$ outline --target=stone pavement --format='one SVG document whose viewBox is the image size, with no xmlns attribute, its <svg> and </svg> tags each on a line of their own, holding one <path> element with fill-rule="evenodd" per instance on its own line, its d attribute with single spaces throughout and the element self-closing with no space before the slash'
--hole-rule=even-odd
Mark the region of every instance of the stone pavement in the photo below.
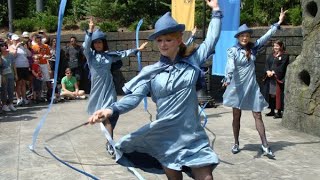
<svg viewBox="0 0 320 180">
<path fill-rule="evenodd" d="M 46 146 L 58 157 L 68 162 L 73 166 L 89 173 L 101 179 L 114 180 L 138 179 L 125 168 L 116 164 L 112 158 L 105 152 L 105 139 L 98 125 L 81 127 L 64 135 L 47 142 L 50 138 L 85 122 L 89 116 L 85 112 L 87 100 L 77 100 L 54 105 L 39 135 L 35 149 L 36 153 L 31 152 L 28 147 L 32 140 L 32 135 L 37 124 L 42 116 L 46 111 L 46 105 L 44 104 L 20 108 L 16 113 L 0 114 L 0 179 L 10 180 L 49 179 L 69 180 L 75 179 L 80 180 L 89 178 L 65 166 L 53 158 L 44 148 Z M 240 142 L 241 152 L 235 155 L 230 152 L 233 140 L 231 124 L 232 120 L 231 109 L 220 106 L 216 108 L 205 109 L 208 117 L 207 132 L 210 140 L 214 140 L 214 148 L 222 161 L 214 171 L 214 179 L 219 180 L 232 180 L 257 179 L 314 180 L 320 178 L 320 137 L 317 137 L 287 129 L 281 126 L 281 119 L 264 118 L 269 142 L 276 156 L 276 160 L 269 159 L 261 155 L 260 148 L 260 141 L 251 112 L 247 111 L 243 112 L 240 136 Z M 149 114 L 143 111 L 142 103 L 134 110 L 121 116 L 115 131 L 115 140 L 149 122 L 150 118 L 155 119 L 155 107 L 149 98 Z M 166 179 L 165 175 L 157 175 L 143 172 L 138 170 L 143 177 L 149 180 Z M 191 179 L 185 175 L 183 179 Z"/>
</svg>

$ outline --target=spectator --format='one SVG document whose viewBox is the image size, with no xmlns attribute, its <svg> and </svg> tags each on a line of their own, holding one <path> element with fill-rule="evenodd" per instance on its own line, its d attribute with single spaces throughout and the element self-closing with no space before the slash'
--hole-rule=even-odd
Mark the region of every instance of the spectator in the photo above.
<svg viewBox="0 0 320 180">
<path fill-rule="evenodd" d="M 259 85 L 256 80 L 255 67 L 256 53 L 271 37 L 277 30 L 284 19 L 286 11 L 281 10 L 279 20 L 279 21 L 273 25 L 269 31 L 253 43 L 249 41 L 252 33 L 252 29 L 248 28 L 246 24 L 241 25 L 234 37 L 238 39 L 238 43 L 227 50 L 227 54 L 226 77 L 223 86 L 227 86 L 226 90 L 223 96 L 223 105 L 233 108 L 233 124 L 234 144 L 231 150 L 233 154 L 240 152 L 239 144 L 240 122 L 242 110 L 251 110 L 255 120 L 256 128 L 259 134 L 262 143 L 261 148 L 262 152 L 269 158 L 273 158 L 274 155 L 270 148 L 266 137 L 264 124 L 261 115 L 261 111 L 268 106 L 268 105 L 260 91 Z"/>
<path fill-rule="evenodd" d="M 279 40 L 278 40 L 273 43 L 273 54 L 269 56 L 268 57 L 265 64 L 265 68 L 264 89 L 264 96 L 269 104 L 271 111 L 265 115 L 268 116 L 274 116 L 275 120 L 277 118 L 282 118 L 282 112 L 284 108 L 284 83 L 286 71 L 287 67 L 289 63 L 289 58 L 288 54 L 285 53 L 285 46 L 283 42 Z M 277 111 L 277 113 L 274 112 L 275 108 Z"/>
<path fill-rule="evenodd" d="M 13 105 L 14 90 L 15 84 L 15 72 L 16 70 L 14 62 L 15 56 L 17 54 L 9 53 L 7 45 L 3 42 L 0 42 L 1 53 L 1 57 L 2 63 L 1 61 L 2 68 L 1 75 L 2 73 L 1 82 L 1 95 L 2 105 L 2 110 L 6 112 L 12 111 L 16 111 L 17 110 Z"/>
<path fill-rule="evenodd" d="M 42 90 L 42 73 L 41 68 L 39 64 L 40 60 L 40 56 L 37 54 L 33 56 L 33 61 L 32 68 L 33 82 L 32 86 L 33 90 L 33 99 L 35 103 L 39 103 L 40 101 Z"/>
<path fill-rule="evenodd" d="M 85 63 L 84 57 L 83 54 L 83 48 L 79 45 L 77 44 L 77 40 L 75 36 L 72 36 L 70 39 L 70 43 L 66 46 L 65 51 L 65 56 L 67 63 L 68 68 L 70 68 L 77 80 L 79 86 L 79 81 L 84 77 L 81 77 L 83 67 Z"/>
<path fill-rule="evenodd" d="M 60 95 L 65 98 L 78 99 L 84 99 L 86 98 L 85 93 L 83 90 L 79 90 L 78 84 L 76 79 L 73 75 L 72 77 L 72 72 L 70 68 L 67 68 L 65 71 L 66 76 L 62 78 L 61 82 L 62 90 L 61 88 L 61 93 Z"/>
<path fill-rule="evenodd" d="M 20 43 L 20 39 L 18 35 L 14 34 L 11 38 L 12 38 L 12 44 L 9 48 L 10 52 L 14 52 L 15 55 L 16 53 L 15 60 L 15 65 L 17 72 L 16 77 L 17 75 L 16 84 L 16 89 L 17 105 L 20 105 L 25 104 L 25 105 L 29 104 L 29 102 L 26 97 L 26 81 L 28 81 L 30 76 L 30 72 L 29 70 L 30 66 L 28 58 L 32 55 L 29 49 L 25 47 L 25 46 L 21 41 Z"/>
</svg>

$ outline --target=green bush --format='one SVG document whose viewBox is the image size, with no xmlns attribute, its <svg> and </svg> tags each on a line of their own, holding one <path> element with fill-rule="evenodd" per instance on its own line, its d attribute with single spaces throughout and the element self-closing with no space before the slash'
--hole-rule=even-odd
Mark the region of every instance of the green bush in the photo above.
<svg viewBox="0 0 320 180">
<path fill-rule="evenodd" d="M 117 24 L 115 22 L 111 22 L 105 21 L 106 22 L 99 23 L 98 26 L 99 26 L 101 31 L 106 32 L 117 32 L 118 28 Z"/>
<path fill-rule="evenodd" d="M 49 15 L 44 17 L 43 16 L 43 20 L 42 23 L 41 21 L 39 25 L 40 29 L 44 29 L 43 28 L 47 30 L 49 32 L 55 32 L 57 30 L 58 22 L 58 17 L 56 16 Z"/>
<path fill-rule="evenodd" d="M 84 21 L 80 22 L 80 29 L 85 31 L 86 30 L 89 28 L 88 22 L 87 21 Z"/>
<path fill-rule="evenodd" d="M 246 12 L 241 12 L 240 15 L 240 25 L 242 24 L 246 24 L 250 26 L 254 24 L 254 20 L 252 15 Z"/>
<path fill-rule="evenodd" d="M 68 16 L 64 18 L 63 22 L 63 26 L 65 30 L 74 30 L 79 28 L 79 27 L 76 22 L 76 20 L 74 16 Z"/>
<path fill-rule="evenodd" d="M 147 21 L 149 20 L 144 20 L 140 28 L 140 30 L 149 30 L 150 25 L 151 26 L 150 22 Z M 128 28 L 129 30 L 133 32 L 135 31 L 139 21 L 141 20 L 136 20 L 138 21 L 134 21 Z"/>
<path fill-rule="evenodd" d="M 288 17 L 291 23 L 296 26 L 297 25 L 301 25 L 302 19 L 302 14 L 301 9 L 300 7 L 296 7 L 291 9 L 288 11 Z"/>
<path fill-rule="evenodd" d="M 31 32 L 35 30 L 36 29 L 35 26 L 34 19 L 30 18 L 21 18 L 23 19 L 15 20 L 14 19 L 13 24 L 15 28 L 16 29 L 22 31 L 27 31 Z"/>
</svg>

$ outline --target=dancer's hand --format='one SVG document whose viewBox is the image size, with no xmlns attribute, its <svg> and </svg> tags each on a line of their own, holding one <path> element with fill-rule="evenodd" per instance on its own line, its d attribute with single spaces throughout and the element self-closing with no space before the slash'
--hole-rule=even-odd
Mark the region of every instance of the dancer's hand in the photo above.
<svg viewBox="0 0 320 180">
<path fill-rule="evenodd" d="M 92 33 L 94 29 L 95 26 L 93 21 L 93 17 L 90 17 L 89 24 L 88 22 L 89 28 L 89 32 L 91 32 Z"/>
<path fill-rule="evenodd" d="M 231 83 L 224 82 L 222 85 L 222 87 L 226 87 Z"/>
<path fill-rule="evenodd" d="M 113 113 L 111 109 L 102 109 L 104 110 L 99 110 L 95 112 L 94 113 L 90 118 L 89 116 L 88 122 L 91 124 L 93 124 L 104 121 L 104 120 L 109 121 L 108 119 L 112 114 Z"/>
<path fill-rule="evenodd" d="M 269 71 L 266 71 L 268 77 L 272 77 L 272 75 L 273 75 L 271 71 L 267 70 Z"/>
<path fill-rule="evenodd" d="M 219 3 L 218 5 L 218 0 L 206 0 L 207 5 L 212 8 L 212 9 L 216 11 L 216 10 L 220 10 Z"/>
<path fill-rule="evenodd" d="M 283 11 L 283 8 L 281 8 L 281 12 L 280 12 L 278 24 L 280 25 L 283 21 L 288 10 Z"/>
<path fill-rule="evenodd" d="M 148 43 L 149 42 L 144 42 L 138 49 L 139 51 L 145 48 L 145 47 Z"/>
</svg>

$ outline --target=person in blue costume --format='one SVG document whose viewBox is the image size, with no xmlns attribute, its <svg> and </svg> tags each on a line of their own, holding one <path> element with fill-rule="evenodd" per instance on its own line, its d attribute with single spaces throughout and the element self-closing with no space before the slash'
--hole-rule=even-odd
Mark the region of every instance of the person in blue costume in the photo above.
<svg viewBox="0 0 320 180">
<path fill-rule="evenodd" d="M 271 26 L 271 28 L 261 37 L 253 43 L 249 41 L 252 33 L 252 29 L 248 28 L 246 24 L 241 25 L 234 37 L 238 39 L 238 43 L 227 50 L 227 60 L 225 81 L 223 85 L 227 87 L 223 96 L 223 105 L 233 108 L 233 124 L 234 144 L 231 151 L 235 154 L 240 152 L 239 143 L 240 121 L 242 110 L 251 110 L 255 120 L 256 128 L 260 136 L 262 143 L 261 148 L 264 154 L 270 158 L 275 157 L 269 146 L 265 133 L 265 129 L 261 114 L 262 110 L 268 107 L 268 105 L 260 91 L 260 89 L 256 79 L 255 68 L 256 53 L 271 37 L 279 28 L 284 19 L 286 11 L 281 10 L 279 20 L 279 21 Z"/>
<path fill-rule="evenodd" d="M 98 29 L 94 31 L 95 26 L 92 18 L 90 18 L 88 31 L 86 32 L 84 44 L 83 43 L 85 57 L 86 57 L 91 76 L 91 88 L 88 105 L 87 111 L 90 116 L 96 111 L 100 109 L 105 108 L 109 106 L 117 100 L 117 96 L 114 83 L 113 82 L 113 77 L 111 73 L 111 66 L 113 62 L 121 61 L 121 59 L 130 55 L 131 54 L 143 49 L 146 46 L 147 42 L 143 43 L 138 49 L 132 49 L 121 51 L 115 51 L 111 52 L 109 51 L 105 33 Z M 105 124 L 106 128 L 113 137 L 113 130 L 115 126 L 118 119 L 118 115 L 110 119 L 111 124 Z M 109 154 L 113 155 L 113 149 L 107 141 L 106 147 Z"/>
<path fill-rule="evenodd" d="M 221 31 L 221 22 L 222 14 L 217 0 L 206 0 L 207 4 L 212 10 L 212 17 L 210 22 L 205 40 L 195 49 L 189 46 L 185 46 L 182 40 L 183 31 L 185 30 L 185 25 L 177 23 L 172 17 L 169 11 L 156 21 L 154 33 L 149 36 L 149 40 L 155 40 L 161 54 L 160 59 L 157 63 L 144 67 L 140 73 L 122 87 L 127 94 L 117 102 L 105 108 L 95 112 L 88 120 L 90 124 L 100 122 L 106 119 L 108 124 L 114 114 L 123 114 L 137 107 L 143 98 L 150 92 L 152 100 L 156 103 L 157 109 L 156 120 L 123 137 L 115 144 L 116 156 L 116 162 L 122 165 L 139 168 L 147 172 L 163 174 L 164 172 L 169 179 L 182 179 L 182 172 L 186 172 L 190 176 L 196 179 L 213 179 L 212 172 L 219 162 L 218 156 L 210 146 L 208 137 L 204 129 L 201 125 L 198 112 L 198 103 L 196 91 L 196 83 L 200 72 L 199 67 L 213 52 Z"/>
</svg>

